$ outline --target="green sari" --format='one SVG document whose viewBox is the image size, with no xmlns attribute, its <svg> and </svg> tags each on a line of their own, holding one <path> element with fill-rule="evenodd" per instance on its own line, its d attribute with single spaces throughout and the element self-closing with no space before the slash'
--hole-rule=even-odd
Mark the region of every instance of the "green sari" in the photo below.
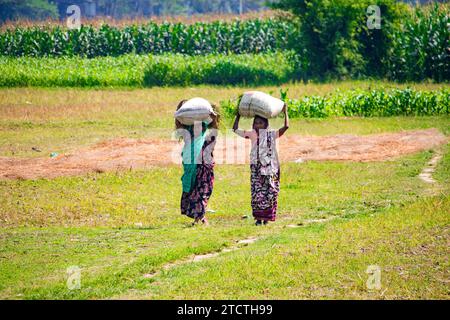
<svg viewBox="0 0 450 320">
<path fill-rule="evenodd" d="M 188 126 L 187 129 L 189 131 L 191 139 L 190 143 L 185 142 L 182 153 L 183 172 L 182 179 L 181 177 L 182 182 L 183 192 L 190 192 L 195 184 L 196 178 L 197 169 L 197 165 L 196 160 L 198 159 L 203 147 L 205 141 L 206 125 L 205 123 L 202 123 L 202 132 L 198 137 L 194 138 L 194 134 L 193 130 L 194 126 Z"/>
</svg>

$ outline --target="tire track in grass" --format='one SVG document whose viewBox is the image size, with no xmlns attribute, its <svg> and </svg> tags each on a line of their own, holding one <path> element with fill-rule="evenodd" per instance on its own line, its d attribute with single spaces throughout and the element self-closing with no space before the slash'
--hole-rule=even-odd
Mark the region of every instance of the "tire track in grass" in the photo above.
<svg viewBox="0 0 450 320">
<path fill-rule="evenodd" d="M 442 158 L 442 153 L 439 151 L 434 151 L 434 154 L 430 160 L 419 175 L 420 179 L 427 183 L 432 184 L 437 182 L 432 176 L 436 169 L 436 167 L 438 163 Z"/>
<path fill-rule="evenodd" d="M 256 237 L 251 237 L 236 241 L 235 245 L 223 249 L 217 252 L 213 252 L 196 255 L 164 265 L 161 269 L 155 272 L 151 273 L 143 274 L 143 278 L 149 279 L 154 277 L 158 275 L 162 272 L 178 266 L 184 264 L 196 262 L 216 257 L 223 253 L 229 252 L 237 250 L 242 247 L 251 244 L 260 239 Z"/>
<path fill-rule="evenodd" d="M 142 278 L 149 279 L 153 278 L 159 275 L 164 271 L 166 271 L 178 266 L 189 263 L 193 263 L 217 257 L 222 254 L 238 250 L 244 247 L 252 244 L 259 240 L 264 239 L 264 236 L 260 237 L 253 236 L 240 240 L 236 240 L 234 245 L 223 249 L 216 252 L 212 252 L 191 256 L 187 258 L 172 262 L 162 266 L 160 270 L 150 273 L 144 274 Z M 337 216 L 333 216 L 325 219 L 307 219 L 297 224 L 281 224 L 273 227 L 274 229 L 295 228 L 303 227 L 309 225 L 317 223 L 324 223 L 332 220 L 338 218 Z"/>
<path fill-rule="evenodd" d="M 431 151 L 433 151 L 433 155 L 422 170 L 420 174 L 418 175 L 419 179 L 426 183 L 427 185 L 425 192 L 428 195 L 435 195 L 442 191 L 443 187 L 437 180 L 433 178 L 433 174 L 435 173 L 437 166 L 443 157 L 443 153 L 442 149 L 435 149 Z"/>
</svg>

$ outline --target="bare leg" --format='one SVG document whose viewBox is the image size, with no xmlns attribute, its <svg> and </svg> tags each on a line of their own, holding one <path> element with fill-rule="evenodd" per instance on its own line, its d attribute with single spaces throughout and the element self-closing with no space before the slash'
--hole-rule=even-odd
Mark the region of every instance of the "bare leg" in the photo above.
<svg viewBox="0 0 450 320">
<path fill-rule="evenodd" d="M 192 224 L 193 226 L 199 222 L 197 221 L 201 220 L 199 218 L 195 218 L 193 223 Z"/>
</svg>

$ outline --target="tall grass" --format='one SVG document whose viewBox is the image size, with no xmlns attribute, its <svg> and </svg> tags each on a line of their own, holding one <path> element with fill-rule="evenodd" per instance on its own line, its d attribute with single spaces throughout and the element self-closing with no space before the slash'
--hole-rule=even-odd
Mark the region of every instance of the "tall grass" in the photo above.
<svg viewBox="0 0 450 320">
<path fill-rule="evenodd" d="M 42 58 L 20 57 L 22 58 L 0 58 L 0 87 L 19 87 L 28 86 L 51 87 L 94 87 L 98 86 L 102 87 L 113 86 L 142 86 L 143 73 L 146 65 L 150 60 L 149 56 L 126 55 L 121 57 L 105 57 L 93 59 L 86 59 L 78 57 Z"/>
<path fill-rule="evenodd" d="M 117 19 L 109 16 L 98 16 L 94 18 L 82 18 L 81 20 L 82 24 L 92 26 L 98 28 L 105 24 L 116 27 L 123 27 L 131 25 L 146 25 L 149 21 L 160 24 L 168 22 L 173 23 L 194 24 L 198 22 L 209 23 L 218 21 L 227 22 L 231 22 L 237 19 L 243 21 L 247 20 L 264 19 L 279 17 L 287 17 L 286 13 L 282 11 L 272 10 L 264 10 L 262 11 L 253 11 L 244 13 L 238 16 L 233 13 L 229 14 L 225 13 L 210 13 L 189 15 L 163 16 L 137 17 L 125 17 Z M 19 27 L 24 28 L 41 27 L 45 26 L 50 27 L 60 27 L 64 28 L 67 24 L 67 20 L 53 19 L 52 18 L 41 20 L 20 18 L 16 20 L 9 20 L 4 22 L 0 27 L 0 31 L 4 31 L 8 29 L 14 29 Z"/>
</svg>

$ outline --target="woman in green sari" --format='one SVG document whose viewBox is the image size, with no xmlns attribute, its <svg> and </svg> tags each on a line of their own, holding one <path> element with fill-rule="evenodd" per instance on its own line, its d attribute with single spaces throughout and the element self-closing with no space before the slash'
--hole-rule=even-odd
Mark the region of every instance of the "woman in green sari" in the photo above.
<svg viewBox="0 0 450 320">
<path fill-rule="evenodd" d="M 205 215 L 208 202 L 213 190 L 214 178 L 214 164 L 213 152 L 216 142 L 217 130 L 207 130 L 210 129 L 217 129 L 219 117 L 215 112 L 210 114 L 210 121 L 207 122 L 203 121 L 189 126 L 181 124 L 178 120 L 175 120 L 175 125 L 177 130 L 182 130 L 181 135 L 184 141 L 184 145 L 182 153 L 183 175 L 181 179 L 183 190 L 181 200 L 181 213 L 193 219 L 195 224 L 200 221 L 207 226 L 208 222 Z M 177 111 L 186 101 L 185 99 L 178 104 Z M 213 110 L 217 109 L 213 104 Z"/>
</svg>

